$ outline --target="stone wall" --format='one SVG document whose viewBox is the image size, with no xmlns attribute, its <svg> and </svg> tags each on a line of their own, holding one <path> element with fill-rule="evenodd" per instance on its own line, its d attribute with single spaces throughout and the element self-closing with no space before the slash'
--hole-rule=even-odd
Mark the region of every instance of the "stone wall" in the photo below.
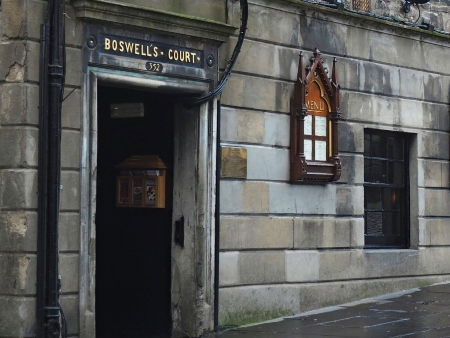
<svg viewBox="0 0 450 338">
<path fill-rule="evenodd" d="M 450 253 L 449 172 L 449 115 L 450 65 L 445 61 L 450 47 L 450 37 L 354 13 L 296 1 L 255 0 L 250 2 L 247 36 L 233 74 L 222 96 L 221 146 L 245 147 L 248 154 L 247 179 L 221 179 L 220 287 L 220 325 L 237 325 L 299 312 L 450 278 L 450 263 L 444 258 Z M 319 48 L 329 70 L 334 56 L 338 57 L 338 70 L 341 89 L 341 110 L 343 114 L 339 136 L 339 154 L 342 160 L 342 178 L 337 182 L 323 185 L 289 184 L 289 101 L 296 78 L 299 51 L 305 52 L 304 65 L 315 47 Z M 371 250 L 364 249 L 364 159 L 364 127 L 404 132 L 412 135 L 410 166 L 411 212 L 411 249 Z M 231 24 L 239 25 L 238 4 L 229 5 Z M 228 55 L 235 41 L 222 49 L 222 55 Z"/>
<path fill-rule="evenodd" d="M 39 57 L 40 25 L 44 20 L 48 3 L 33 0 L 13 1 L 6 0 L 1 2 L 0 55 L 0 113 L 0 139 L 2 151 L 0 158 L 0 210 L 0 265 L 5 272 L 0 275 L 0 336 L 34 337 L 35 333 L 36 256 L 37 244 L 37 181 L 39 118 Z M 81 50 L 82 26 L 76 23 L 75 13 L 67 5 L 66 30 L 67 54 L 66 95 L 74 89 L 76 90 L 64 101 L 62 115 L 62 146 L 61 205 L 59 237 L 60 259 L 60 273 L 62 277 L 62 291 L 61 302 L 67 318 L 69 334 L 78 333 L 78 271 L 80 227 L 79 209 L 80 123 Z"/>
<path fill-rule="evenodd" d="M 347 11 L 340 11 L 295 0 L 251 0 L 247 37 L 234 72 L 222 96 L 222 145 L 243 146 L 248 150 L 248 174 L 245 180 L 222 179 L 221 185 L 220 324 L 234 325 L 278 316 L 447 279 L 450 273 L 449 253 L 450 235 L 449 216 L 449 127 L 448 108 L 450 85 L 450 65 L 446 62 L 450 44 L 447 36 L 409 27 Z M 0 336 L 34 337 L 35 318 L 37 222 L 37 186 L 39 74 L 39 30 L 45 16 L 47 3 L 34 0 L 1 0 L 0 18 L 0 228 Z M 289 102 L 297 70 L 298 54 L 301 49 L 310 57 L 315 46 L 320 49 L 328 66 L 335 55 L 338 59 L 343 119 L 340 128 L 339 150 L 343 165 L 343 174 L 339 182 L 325 185 L 294 185 L 289 183 Z M 364 250 L 363 193 L 363 134 L 366 127 L 403 131 L 414 135 L 411 175 L 411 248 L 407 250 Z M 66 95 L 72 92 L 64 102 L 62 116 L 62 181 L 60 227 L 60 272 L 62 276 L 62 306 L 66 314 L 70 336 L 76 336 L 79 330 L 79 298 L 80 226 L 80 145 L 83 24 L 67 2 L 66 30 L 67 56 Z M 227 14 L 216 0 L 205 7 L 197 0 L 185 11 L 175 8 L 175 1 L 152 1 L 152 8 L 224 22 L 239 27 L 239 1 L 227 0 Z M 446 4 L 433 2 L 424 6 L 422 14 L 440 29 L 449 31 Z M 392 17 L 401 16 L 411 22 L 415 21 L 414 10 L 408 15 L 401 14 L 400 3 L 377 2 L 371 4 L 371 13 Z M 222 64 L 230 57 L 236 38 L 222 48 Z M 126 1 L 139 6 L 139 1 Z"/>
</svg>

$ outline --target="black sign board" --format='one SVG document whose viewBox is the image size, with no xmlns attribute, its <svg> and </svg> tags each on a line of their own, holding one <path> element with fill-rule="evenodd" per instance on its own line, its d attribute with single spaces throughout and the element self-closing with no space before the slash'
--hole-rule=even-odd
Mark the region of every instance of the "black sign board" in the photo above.
<svg viewBox="0 0 450 338">
<path fill-rule="evenodd" d="M 186 67 L 203 68 L 204 56 L 204 51 L 184 47 L 168 45 L 162 43 L 143 40 L 111 35 L 101 35 L 100 45 L 102 53 L 145 60 L 148 60 L 147 69 L 152 71 L 159 72 L 162 70 L 162 66 L 157 65 L 161 63 L 181 65 Z"/>
</svg>

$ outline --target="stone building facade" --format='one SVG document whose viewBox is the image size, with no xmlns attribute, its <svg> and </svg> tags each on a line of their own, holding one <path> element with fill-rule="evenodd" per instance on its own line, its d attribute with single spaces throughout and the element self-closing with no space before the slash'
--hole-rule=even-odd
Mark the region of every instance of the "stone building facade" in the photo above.
<svg viewBox="0 0 450 338">
<path fill-rule="evenodd" d="M 150 336 L 158 331 L 176 336 L 199 336 L 219 326 L 240 325 L 450 279 L 450 254 L 449 121 L 450 66 L 446 59 L 450 49 L 448 4 L 434 1 L 408 13 L 402 11 L 402 2 L 368 2 L 364 10 L 348 0 L 340 11 L 335 4 L 293 0 L 250 0 L 246 38 L 227 86 L 220 97 L 198 105 L 186 105 L 184 99 L 214 90 L 233 51 L 241 22 L 240 3 L 234 0 L 190 1 L 183 6 L 179 1 L 136 1 L 75 0 L 66 2 L 66 76 L 62 118 L 62 172 L 59 233 L 59 263 L 62 280 L 61 304 L 66 316 L 70 337 Z M 40 26 L 44 21 L 48 2 L 3 0 L 0 4 L 0 139 L 2 146 L 0 157 L 0 337 L 34 337 L 36 321 L 38 167 Z M 331 76 L 334 56 L 340 89 L 340 114 L 338 145 L 341 173 L 337 182 L 290 182 L 291 99 L 298 72 L 300 50 L 306 67 L 317 47 Z M 119 165 L 132 155 L 158 155 L 167 166 L 166 209 L 117 208 L 116 179 L 125 170 Z M 237 149 L 247 152 L 241 161 L 247 169 L 244 175 L 225 175 L 218 170 L 218 150 Z M 111 104 L 143 103 L 144 118 L 112 119 Z"/>
</svg>

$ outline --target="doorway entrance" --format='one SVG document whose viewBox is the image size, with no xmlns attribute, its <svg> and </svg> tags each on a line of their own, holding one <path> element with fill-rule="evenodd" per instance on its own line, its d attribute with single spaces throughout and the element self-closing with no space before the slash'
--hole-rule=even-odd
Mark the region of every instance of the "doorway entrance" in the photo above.
<svg viewBox="0 0 450 338">
<path fill-rule="evenodd" d="M 95 226 L 96 230 L 96 338 L 133 337 L 170 337 L 171 327 L 171 270 L 172 206 L 174 143 L 174 98 L 165 94 L 115 87 L 97 86 L 97 121 L 98 125 L 97 146 L 97 169 Z M 116 187 L 117 165 L 132 155 L 158 155 L 164 162 L 167 167 L 166 192 L 166 205 L 165 209 L 116 207 Z M 144 103 L 144 116 L 129 118 L 111 118 L 110 105 L 118 103 Z"/>
</svg>

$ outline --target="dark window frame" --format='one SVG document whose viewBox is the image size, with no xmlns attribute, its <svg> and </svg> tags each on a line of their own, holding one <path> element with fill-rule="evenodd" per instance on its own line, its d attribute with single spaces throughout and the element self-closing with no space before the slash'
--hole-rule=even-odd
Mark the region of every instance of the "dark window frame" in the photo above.
<svg viewBox="0 0 450 338">
<path fill-rule="evenodd" d="M 410 151 L 410 138 L 404 133 L 371 129 L 364 129 L 364 224 L 365 248 L 409 248 L 410 242 L 410 180 L 409 173 Z M 375 142 L 373 138 L 379 138 L 379 143 Z M 370 225 L 370 219 L 374 222 Z"/>
</svg>

